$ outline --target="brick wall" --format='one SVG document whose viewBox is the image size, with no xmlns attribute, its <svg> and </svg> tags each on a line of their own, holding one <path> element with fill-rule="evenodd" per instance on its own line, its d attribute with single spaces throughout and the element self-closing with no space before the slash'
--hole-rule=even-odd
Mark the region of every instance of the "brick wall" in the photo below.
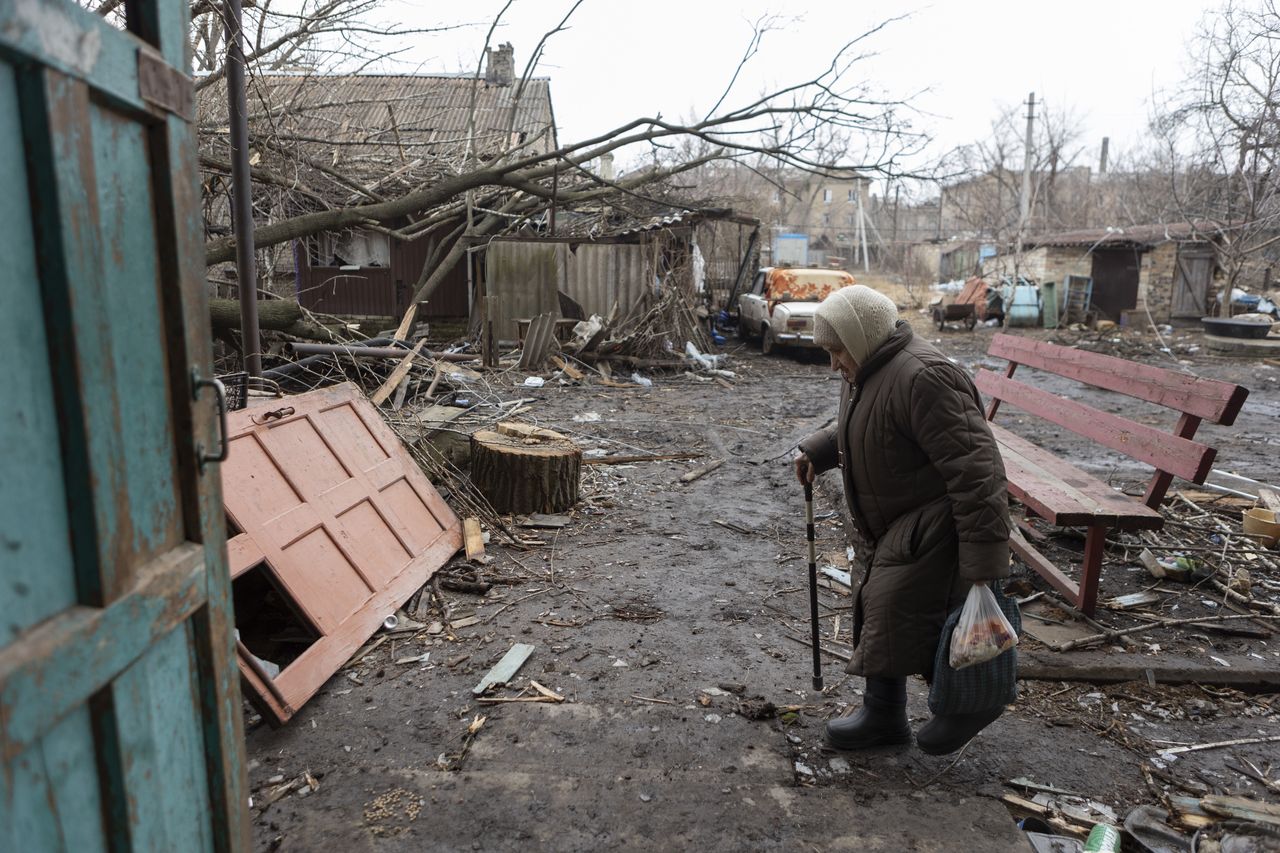
<svg viewBox="0 0 1280 853">
<path fill-rule="evenodd" d="M 1045 252 L 1041 281 L 1051 281 L 1061 284 L 1067 275 L 1092 276 L 1092 258 L 1082 247 L 1044 247 L 1041 251 Z"/>
<path fill-rule="evenodd" d="M 1168 323 L 1171 313 L 1171 304 L 1177 259 L 1178 243 L 1171 241 L 1157 245 L 1143 255 L 1140 264 L 1139 277 L 1138 308 L 1142 309 L 1144 302 L 1156 323 Z"/>
<path fill-rule="evenodd" d="M 1092 258 L 1081 247 L 1059 247 L 1045 246 L 1024 251 L 1020 271 L 1023 276 L 1040 283 L 1048 281 L 1061 283 L 1068 274 L 1091 276 Z M 983 275 L 991 279 L 1013 274 L 1014 263 L 1013 254 L 1006 254 L 987 259 L 983 265 Z"/>
</svg>

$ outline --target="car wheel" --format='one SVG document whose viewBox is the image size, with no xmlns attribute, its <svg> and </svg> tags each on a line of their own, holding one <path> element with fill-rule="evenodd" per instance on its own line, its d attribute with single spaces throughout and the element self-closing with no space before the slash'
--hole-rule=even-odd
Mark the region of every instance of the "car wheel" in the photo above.
<svg viewBox="0 0 1280 853">
<path fill-rule="evenodd" d="M 770 327 L 764 327 L 761 338 L 761 350 L 763 354 L 768 355 L 776 353 L 778 346 Z"/>
</svg>

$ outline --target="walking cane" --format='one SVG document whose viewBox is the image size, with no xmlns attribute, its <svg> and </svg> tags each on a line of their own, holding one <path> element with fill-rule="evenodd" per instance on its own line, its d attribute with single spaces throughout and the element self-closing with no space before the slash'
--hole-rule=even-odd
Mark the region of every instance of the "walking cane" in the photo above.
<svg viewBox="0 0 1280 853">
<path fill-rule="evenodd" d="M 813 505 L 813 488 L 811 483 L 804 483 L 806 509 L 808 552 L 809 599 L 811 620 L 811 640 L 813 660 L 813 688 L 818 691 L 823 691 L 823 678 L 821 668 L 820 629 L 819 623 L 815 532 Z"/>
</svg>

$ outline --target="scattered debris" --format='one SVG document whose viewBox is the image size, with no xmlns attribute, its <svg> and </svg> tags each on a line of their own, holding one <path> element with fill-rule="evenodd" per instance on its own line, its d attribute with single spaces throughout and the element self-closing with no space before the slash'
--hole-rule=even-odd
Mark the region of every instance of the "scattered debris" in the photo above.
<svg viewBox="0 0 1280 853">
<path fill-rule="evenodd" d="M 473 693 L 477 695 L 482 694 L 491 687 L 505 685 L 519 670 L 533 653 L 534 646 L 516 642 L 503 657 L 481 680 L 473 689 Z"/>
</svg>

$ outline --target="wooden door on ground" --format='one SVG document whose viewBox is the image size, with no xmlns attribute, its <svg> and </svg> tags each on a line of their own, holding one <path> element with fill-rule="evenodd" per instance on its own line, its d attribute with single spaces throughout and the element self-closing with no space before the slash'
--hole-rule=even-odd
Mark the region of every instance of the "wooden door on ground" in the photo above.
<svg viewBox="0 0 1280 853">
<path fill-rule="evenodd" d="M 4 258 L 0 343 L 5 392 L 0 427 L 0 849 L 18 851 L 225 851 L 247 849 L 241 719 L 217 464 L 199 461 L 219 444 L 212 391 L 203 384 L 211 365 L 191 81 L 186 74 L 188 0 L 132 0 L 126 33 L 67 0 L 0 2 L 0 184 L 6 191 L 0 210 L 0 253 Z"/>
<path fill-rule="evenodd" d="M 1211 244 L 1188 244 L 1178 249 L 1171 304 L 1171 317 L 1181 319 L 1197 319 L 1207 315 L 1209 292 L 1216 261 L 1214 249 Z"/>
<path fill-rule="evenodd" d="M 1119 322 L 1123 311 L 1136 308 L 1138 295 L 1140 250 L 1136 248 L 1096 250 L 1093 254 L 1092 272 L 1093 284 L 1091 306 L 1105 319 Z"/>
</svg>

